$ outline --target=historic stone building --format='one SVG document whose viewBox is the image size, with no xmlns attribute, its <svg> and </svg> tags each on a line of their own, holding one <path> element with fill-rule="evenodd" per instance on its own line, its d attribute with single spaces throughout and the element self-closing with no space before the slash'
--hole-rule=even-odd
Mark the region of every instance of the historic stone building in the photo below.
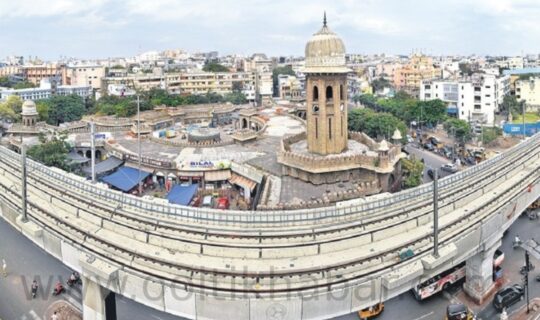
<svg viewBox="0 0 540 320">
<path fill-rule="evenodd" d="M 348 134 L 347 123 L 347 74 L 350 70 L 345 65 L 345 47 L 342 40 L 328 28 L 325 17 L 322 29 L 313 35 L 307 44 L 305 50 L 306 62 L 304 72 L 306 76 L 307 88 L 307 135 L 309 152 L 324 155 L 341 153 L 347 149 Z"/>
<path fill-rule="evenodd" d="M 349 181 L 354 181 L 369 186 L 373 192 L 396 190 L 399 186 L 401 172 L 399 162 L 402 155 L 400 146 L 386 141 L 377 142 L 363 133 L 348 131 L 347 90 L 347 74 L 351 71 L 346 66 L 344 42 L 328 27 L 325 14 L 323 26 L 308 42 L 305 49 L 305 67 L 303 71 L 306 75 L 306 132 L 284 138 L 281 143 L 281 149 L 278 155 L 278 162 L 282 164 L 282 173 L 316 185 Z"/>
</svg>

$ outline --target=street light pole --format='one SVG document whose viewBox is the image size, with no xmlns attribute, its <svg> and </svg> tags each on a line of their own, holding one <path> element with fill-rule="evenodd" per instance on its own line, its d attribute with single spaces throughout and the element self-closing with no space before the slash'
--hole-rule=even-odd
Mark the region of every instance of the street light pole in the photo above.
<svg viewBox="0 0 540 320">
<path fill-rule="evenodd" d="M 138 146 L 138 186 L 139 196 L 143 195 L 142 194 L 142 190 L 141 171 L 141 146 L 140 125 L 140 99 L 138 94 L 137 97 L 137 126 Z"/>
<path fill-rule="evenodd" d="M 523 134 L 523 140 L 527 139 L 526 138 L 525 123 L 525 100 L 523 100 L 521 101 L 522 107 L 522 118 Z"/>
<path fill-rule="evenodd" d="M 438 220 L 438 169 L 433 169 L 434 173 L 433 188 L 433 228 L 434 250 L 433 255 L 437 258 L 439 257 L 438 246 L 438 235 L 439 231 Z"/>
<path fill-rule="evenodd" d="M 526 291 L 527 307 L 527 313 L 528 315 L 530 311 L 529 306 L 529 288 L 528 277 L 530 265 L 529 258 L 529 254 L 527 250 L 525 250 L 525 270 L 524 279 Z"/>
<path fill-rule="evenodd" d="M 91 179 L 92 183 L 95 183 L 96 181 L 95 160 L 95 127 L 94 122 L 92 122 L 90 123 L 91 135 Z"/>
<path fill-rule="evenodd" d="M 22 202 L 21 206 L 22 212 L 22 222 L 26 222 L 28 221 L 27 216 L 27 188 L 26 190 L 27 184 L 27 178 L 26 155 L 26 146 L 23 142 L 21 145 L 21 188 L 22 192 L 21 194 Z"/>
</svg>

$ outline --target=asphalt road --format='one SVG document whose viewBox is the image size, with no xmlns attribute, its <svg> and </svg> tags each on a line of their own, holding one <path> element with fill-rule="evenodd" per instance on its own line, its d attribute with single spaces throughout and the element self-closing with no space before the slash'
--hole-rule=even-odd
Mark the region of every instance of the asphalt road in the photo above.
<svg viewBox="0 0 540 320">
<path fill-rule="evenodd" d="M 418 159 L 424 159 L 425 169 L 423 178 L 424 182 L 429 182 L 433 180 L 427 175 L 427 168 L 435 168 L 439 169 L 443 165 L 452 161 L 443 157 L 433 152 L 423 149 L 412 144 L 405 145 L 405 150 L 412 156 L 414 155 Z M 443 177 L 449 175 L 450 173 L 440 170 L 439 171 L 439 177 Z"/>
<path fill-rule="evenodd" d="M 381 320 L 436 320 L 444 318 L 447 305 L 453 302 L 464 300 L 464 294 L 461 288 L 461 284 L 456 284 L 456 286 L 450 288 L 448 292 L 435 295 L 422 302 L 417 301 L 411 292 L 407 292 L 395 298 L 385 302 L 385 309 L 381 315 L 376 319 Z M 504 275 L 505 285 L 509 285 L 517 283 L 521 283 L 521 276 L 519 272 L 520 267 L 524 265 L 524 251 L 521 249 L 512 249 L 512 241 L 517 233 L 523 241 L 534 237 L 538 238 L 540 234 L 540 220 L 532 221 L 525 217 L 520 217 L 508 230 L 508 232 L 504 238 L 501 248 L 505 255 L 505 259 L 502 265 Z M 490 300 L 482 306 L 472 307 L 482 320 L 494 320 L 499 319 L 499 315 L 493 307 Z M 531 299 L 536 297 L 540 297 L 540 282 L 533 280 L 540 272 L 540 262 L 531 258 L 536 267 L 534 271 L 530 274 L 529 291 Z M 514 306 L 510 307 L 508 311 L 510 315 L 525 304 L 525 299 Z M 347 315 L 335 319 L 339 320 L 347 320 L 358 319 L 357 313 Z"/>
<path fill-rule="evenodd" d="M 82 299 L 81 288 L 68 288 L 67 292 L 57 297 L 51 295 L 54 284 L 60 278 L 64 284 L 71 272 L 64 264 L 44 251 L 14 229 L 0 217 L 0 257 L 6 260 L 8 272 L 8 278 L 3 278 L 0 274 L 0 319 L 11 320 L 31 320 L 43 319 L 46 309 L 55 301 L 62 299 L 67 300 L 80 309 Z M 117 295 L 117 309 L 118 319 L 143 320 L 153 319 L 158 320 L 178 320 L 183 319 L 150 308 L 126 298 Z M 32 300 L 29 291 L 33 279 L 37 279 L 40 286 L 37 297 Z"/>
</svg>

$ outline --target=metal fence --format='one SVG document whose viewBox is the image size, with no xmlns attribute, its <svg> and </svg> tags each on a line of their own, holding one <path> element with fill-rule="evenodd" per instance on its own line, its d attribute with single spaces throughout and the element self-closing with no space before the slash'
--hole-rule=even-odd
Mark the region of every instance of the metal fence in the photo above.
<svg viewBox="0 0 540 320">
<path fill-rule="evenodd" d="M 319 208 L 291 210 L 257 211 L 222 210 L 203 208 L 197 208 L 168 204 L 162 204 L 152 200 L 143 199 L 117 191 L 99 187 L 85 180 L 76 178 L 58 169 L 48 167 L 32 160 L 28 159 L 29 172 L 37 171 L 47 176 L 66 185 L 71 190 L 78 190 L 91 194 L 92 199 L 101 199 L 131 206 L 138 209 L 152 213 L 168 214 L 172 217 L 203 220 L 210 222 L 241 223 L 280 223 L 316 220 L 331 218 L 342 218 L 354 214 L 362 214 L 385 207 L 414 199 L 427 198 L 432 196 L 433 183 L 425 184 L 421 186 L 396 193 L 386 198 L 375 200 L 368 200 L 360 204 L 342 207 L 331 206 Z M 457 186 L 459 182 L 484 170 L 489 170 L 499 162 L 512 155 L 524 152 L 539 144 L 540 134 L 537 134 L 507 151 L 468 169 L 443 178 L 439 180 L 439 188 L 443 189 Z M 20 155 L 3 147 L 0 147 L 0 155 L 13 160 L 16 165 L 20 165 Z"/>
</svg>

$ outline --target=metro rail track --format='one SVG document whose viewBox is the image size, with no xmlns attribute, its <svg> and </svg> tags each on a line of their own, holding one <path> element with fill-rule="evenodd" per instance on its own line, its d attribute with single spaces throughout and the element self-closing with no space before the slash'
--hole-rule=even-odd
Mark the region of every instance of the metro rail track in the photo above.
<svg viewBox="0 0 540 320">
<path fill-rule="evenodd" d="M 55 229 L 50 226 L 50 222 L 54 221 L 57 226 L 59 224 L 68 228 L 85 239 L 92 239 L 106 247 L 112 248 L 128 256 L 132 256 L 132 262 L 136 259 L 143 259 L 172 269 L 181 268 L 192 274 L 205 273 L 210 273 L 219 277 L 249 277 L 257 280 L 257 284 L 264 278 L 270 278 L 288 276 L 288 277 L 297 276 L 319 274 L 326 280 L 324 284 L 313 286 L 308 285 L 293 289 L 283 289 L 286 291 L 308 290 L 323 287 L 327 287 L 368 276 L 377 272 L 390 268 L 399 264 L 399 261 L 391 264 L 386 264 L 380 268 L 349 277 L 344 274 L 338 274 L 338 270 L 344 270 L 352 266 L 364 264 L 365 260 L 355 261 L 345 264 L 316 268 L 310 271 L 303 271 L 287 270 L 286 274 L 257 272 L 256 273 L 242 272 L 227 272 L 219 270 L 213 270 L 196 268 L 183 264 L 171 264 L 151 256 L 127 250 L 114 243 L 108 242 L 80 229 L 75 225 L 48 212 L 32 201 L 29 201 L 29 215 L 33 220 L 54 231 Z M 507 157 L 501 165 L 508 172 L 515 170 L 517 163 L 522 164 L 538 156 L 538 145 L 536 145 L 535 152 L 529 152 L 526 158 L 520 158 L 518 162 L 513 163 L 516 159 Z M 395 249 L 391 252 L 382 252 L 374 254 L 369 260 L 374 261 L 380 261 L 384 260 L 386 256 L 395 254 L 403 248 L 414 246 L 414 244 L 429 240 L 429 235 L 412 243 L 404 243 L 399 249 Z M 129 269 L 148 274 L 148 271 L 137 269 L 132 263 L 127 265 L 119 259 L 115 259 L 92 248 L 85 244 L 81 244 L 85 249 L 114 262 L 124 266 Z M 194 284 L 193 281 L 180 281 L 180 279 L 172 279 L 156 272 L 152 276 L 162 280 L 175 282 L 181 284 L 191 287 L 198 287 L 202 289 L 207 289 L 216 290 L 215 286 L 206 286 L 199 284 Z M 29 185 L 35 188 L 40 188 L 37 184 L 38 180 L 46 190 L 40 190 L 58 199 L 69 203 L 69 200 L 61 199 L 57 195 L 53 195 L 51 189 L 57 192 L 66 194 L 72 192 L 63 192 L 52 185 L 38 179 L 33 179 L 34 181 Z M 225 288 L 219 288 L 218 290 L 233 292 L 244 292 L 261 294 L 271 292 L 285 292 L 277 288 L 271 291 L 267 291 L 263 289 L 251 290 L 237 288 L 229 290 Z M 19 207 L 14 201 L 3 195 L 10 193 L 12 198 L 19 199 L 19 196 L 12 190 L 6 186 L 2 185 L 3 193 L 2 197 L 14 207 Z M 17 167 L 2 157 L 1 162 L 9 166 L 10 171 L 4 170 L 4 174 L 9 173 L 13 175 L 16 182 Z M 429 251 L 432 246 L 428 245 L 421 250 L 418 250 L 416 255 L 421 255 Z M 505 173 L 495 170 L 490 170 L 487 175 L 494 176 L 500 176 Z M 81 240 L 75 237 L 62 234 L 60 235 L 75 243 Z M 111 221 L 117 215 L 121 214 L 120 211 L 109 211 Z M 452 228 L 455 224 L 441 228 L 441 235 Z M 238 248 L 253 249 L 253 246 L 237 245 L 232 245 Z M 212 245 L 223 247 L 225 251 L 229 244 L 224 244 L 212 243 Z M 330 274 L 336 272 L 333 278 L 326 278 L 323 274 Z M 291 245 L 290 247 L 295 247 L 305 245 L 313 245 L 313 243 Z M 341 241 L 345 239 L 332 239 L 325 242 Z M 290 238 L 296 238 L 300 235 L 290 234 Z M 152 235 L 167 238 L 162 234 L 154 234 Z M 467 216 L 473 216 L 477 212 L 470 212 Z M 254 249 L 266 249 L 260 245 Z M 107 211 L 107 208 L 100 207 L 100 210 Z M 383 222 L 389 220 L 386 218 L 377 222 Z M 210 245 L 207 243 L 198 243 L 204 246 Z M 449 240 L 443 238 L 442 244 Z M 281 246 L 269 247 L 283 249 Z M 80 200 L 68 195 L 73 199 L 80 202 Z M 219 237 L 228 238 L 224 234 Z M 86 208 L 81 208 L 86 211 L 91 212 Z M 87 200 L 83 203 L 90 205 Z M 371 230 L 368 232 L 374 232 L 378 230 Z M 517 152 L 515 157 L 520 157 Z M 257 239 L 257 236 L 249 236 Z M 452 194 L 445 196 L 449 198 Z M 133 217 L 128 218 L 124 216 L 124 218 L 133 219 Z M 40 212 L 39 214 L 33 212 L 35 211 Z M 318 258 L 315 254 L 314 259 Z M 411 219 L 416 219 L 419 217 L 415 217 Z M 466 221 L 463 218 L 461 222 Z M 138 223 L 142 223 L 139 219 Z"/>
</svg>

